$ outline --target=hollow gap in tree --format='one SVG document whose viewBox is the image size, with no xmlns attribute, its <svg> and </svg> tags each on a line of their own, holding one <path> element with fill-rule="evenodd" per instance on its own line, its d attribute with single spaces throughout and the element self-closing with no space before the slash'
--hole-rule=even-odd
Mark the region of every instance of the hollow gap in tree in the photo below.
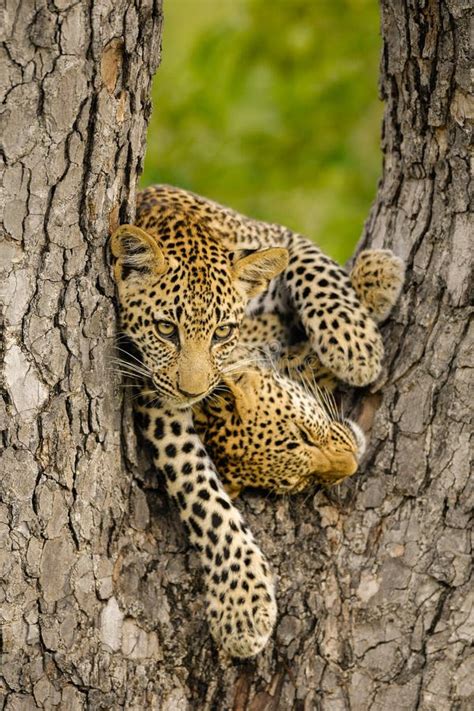
<svg viewBox="0 0 474 711">
<path fill-rule="evenodd" d="M 163 61 L 153 84 L 153 112 L 148 133 L 148 147 L 141 185 L 164 182 L 190 189 L 259 219 L 282 223 L 314 239 L 329 254 L 342 263 L 352 254 L 376 191 L 381 166 L 379 142 L 382 107 L 376 92 L 380 46 L 379 7 L 370 0 L 276 2 L 270 6 L 266 0 L 176 0 L 164 3 Z"/>
</svg>

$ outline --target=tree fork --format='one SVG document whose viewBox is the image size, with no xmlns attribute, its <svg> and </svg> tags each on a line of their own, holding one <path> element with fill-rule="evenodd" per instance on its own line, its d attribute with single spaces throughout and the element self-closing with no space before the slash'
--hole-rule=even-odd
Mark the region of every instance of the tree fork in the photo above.
<svg viewBox="0 0 474 711">
<path fill-rule="evenodd" d="M 408 279 L 399 308 L 384 328 L 387 350 L 385 375 L 372 391 L 361 394 L 361 416 L 372 434 L 362 473 L 336 490 L 272 501 L 247 493 L 239 504 L 278 576 L 279 621 L 273 641 L 258 659 L 240 664 L 218 658 L 206 625 L 196 561 L 153 475 L 137 465 L 128 409 L 123 414 L 105 358 L 114 332 L 113 294 L 104 258 L 104 241 L 110 224 L 131 220 L 136 173 L 143 154 L 150 80 L 159 54 L 159 7 L 145 3 L 90 3 L 25 6 L 9 14 L 11 32 L 6 57 L 7 94 L 4 258 L 5 393 L 0 520 L 6 543 L 2 553 L 3 674 L 7 709 L 231 709 L 242 711 L 281 709 L 357 710 L 471 708 L 473 704 L 472 563 L 469 539 L 469 479 L 468 376 L 473 352 L 467 324 L 470 274 L 468 141 L 473 110 L 469 90 L 468 0 L 382 2 L 381 92 L 386 105 L 382 140 L 384 172 L 360 247 L 391 248 L 408 263 Z"/>
</svg>

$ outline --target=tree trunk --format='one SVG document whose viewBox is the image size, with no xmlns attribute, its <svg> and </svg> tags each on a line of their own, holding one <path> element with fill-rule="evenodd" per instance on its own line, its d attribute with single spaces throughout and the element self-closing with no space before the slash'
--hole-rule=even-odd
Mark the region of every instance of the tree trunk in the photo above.
<svg viewBox="0 0 474 711">
<path fill-rule="evenodd" d="M 113 625 L 120 612 L 112 595 L 114 562 L 117 558 L 117 543 L 126 528 L 131 486 L 121 434 L 121 405 L 116 393 L 118 380 L 110 371 L 106 356 L 114 335 L 115 316 L 112 284 L 104 258 L 108 228 L 133 218 L 136 180 L 144 154 L 151 80 L 159 60 L 161 11 L 158 0 L 22 1 L 11 1 L 4 17 L 6 44 L 1 67 L 5 99 L 2 132 L 5 165 L 2 194 L 4 238 L 0 243 L 2 274 L 0 283 L 4 332 L 3 393 L 0 409 L 4 450 L 1 456 L 0 513 L 2 544 L 0 559 L 0 621 L 3 640 L 1 709 L 91 709 L 123 707 L 129 699 L 143 699 L 148 682 L 131 640 L 138 628 L 130 624 L 119 642 Z"/>
<path fill-rule="evenodd" d="M 381 86 L 386 105 L 383 136 L 384 174 L 361 246 L 390 247 L 408 263 L 407 286 L 398 309 L 385 328 L 387 371 L 379 384 L 359 399 L 362 421 L 372 434 L 362 473 L 332 491 L 272 500 L 246 493 L 239 505 L 278 576 L 279 620 L 272 644 L 255 660 L 244 663 L 219 659 L 208 634 L 196 561 L 152 473 L 137 465 L 127 409 L 121 421 L 120 402 L 106 367 L 107 337 L 113 335 L 112 293 L 102 251 L 108 223 L 126 218 L 143 146 L 149 79 L 157 52 L 157 9 L 125 10 L 120 2 L 112 13 L 83 12 L 85 3 L 56 11 L 22 9 L 10 20 L 16 32 L 7 57 L 10 113 L 5 134 L 7 163 L 6 256 L 12 268 L 5 283 L 7 430 L 1 515 L 7 543 L 2 561 L 6 708 L 264 710 L 466 710 L 474 704 L 474 658 L 468 654 L 473 632 L 472 564 L 468 524 L 468 386 L 469 346 L 467 320 L 469 284 L 468 123 L 474 112 L 468 94 L 468 1 L 402 3 L 384 0 L 382 11 L 383 48 Z M 125 15 L 130 45 L 109 41 L 121 35 Z"/>
</svg>

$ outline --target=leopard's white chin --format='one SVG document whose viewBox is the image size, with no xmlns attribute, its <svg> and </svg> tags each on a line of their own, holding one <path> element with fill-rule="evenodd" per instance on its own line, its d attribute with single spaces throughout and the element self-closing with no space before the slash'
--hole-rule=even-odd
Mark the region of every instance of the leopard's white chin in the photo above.
<svg viewBox="0 0 474 711">
<path fill-rule="evenodd" d="M 366 449 L 366 437 L 361 427 L 352 420 L 346 420 L 346 424 L 349 426 L 353 433 L 356 441 L 357 447 L 357 461 L 361 462 L 360 461 L 364 454 Z"/>
</svg>

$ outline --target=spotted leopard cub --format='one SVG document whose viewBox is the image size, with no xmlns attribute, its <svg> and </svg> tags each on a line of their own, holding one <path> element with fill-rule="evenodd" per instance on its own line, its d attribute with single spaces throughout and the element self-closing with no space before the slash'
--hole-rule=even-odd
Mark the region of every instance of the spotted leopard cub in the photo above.
<svg viewBox="0 0 474 711">
<path fill-rule="evenodd" d="M 259 487 L 278 493 L 298 493 L 320 483 L 332 485 L 355 473 L 365 449 L 365 436 L 356 423 L 341 416 L 332 398 L 316 385 L 319 380 L 332 389 L 337 382 L 333 374 L 312 354 L 307 342 L 301 342 L 292 348 L 285 347 L 289 337 L 288 326 L 277 316 L 261 316 L 244 322 L 241 340 L 248 344 L 233 354 L 231 365 L 218 394 L 195 405 L 195 420 L 197 428 L 231 497 L 236 497 L 244 487 Z M 397 301 L 404 279 L 404 264 L 389 250 L 366 250 L 359 255 L 350 276 L 352 284 L 362 303 L 369 309 L 373 319 L 378 322 L 386 318 Z M 272 365 L 261 361 L 262 349 L 273 343 L 281 344 L 278 360 L 273 359 Z"/>
<path fill-rule="evenodd" d="M 120 367 L 134 379 L 140 394 L 135 400 L 135 410 L 144 435 L 151 445 L 154 463 L 164 476 L 168 493 L 176 503 L 185 528 L 203 564 L 208 618 L 213 638 L 232 656 L 245 657 L 255 655 L 266 643 L 275 623 L 276 609 L 273 580 L 267 562 L 238 511 L 231 502 L 194 426 L 191 406 L 210 392 L 220 380 L 224 364 L 238 341 L 238 334 L 248 300 L 260 291 L 287 265 L 287 251 L 282 247 L 266 248 L 248 253 L 230 253 L 212 227 L 189 211 L 163 201 L 151 209 L 138 209 L 137 225 L 122 225 L 110 239 L 119 301 L 121 328 L 127 339 L 127 355 Z"/>
<path fill-rule="evenodd" d="M 223 392 L 195 406 L 195 425 L 215 464 L 231 498 L 236 498 L 245 487 L 259 487 L 279 494 L 301 492 L 319 482 L 334 484 L 355 473 L 365 448 L 365 436 L 355 422 L 341 418 L 324 396 L 318 397 L 299 383 L 275 371 L 271 366 L 257 365 L 243 373 L 226 378 Z"/>
<path fill-rule="evenodd" d="M 347 382 L 362 385 L 373 381 L 380 371 L 383 350 L 380 335 L 367 309 L 361 303 L 346 273 L 307 239 L 281 226 L 256 221 L 194 194 L 167 186 L 154 186 L 138 195 L 136 225 L 121 226 L 111 241 L 120 311 L 121 330 L 128 340 L 126 360 L 120 365 L 126 374 L 134 378 L 140 391 L 135 407 L 143 433 L 151 445 L 155 465 L 163 474 L 168 492 L 177 505 L 186 530 L 202 561 L 207 591 L 208 618 L 214 639 L 232 656 L 249 657 L 261 651 L 271 633 L 276 615 L 273 581 L 266 560 L 223 487 L 214 464 L 194 426 L 192 406 L 217 389 L 224 378 L 230 356 L 240 341 L 244 313 L 298 321 L 325 367 Z"/>
<path fill-rule="evenodd" d="M 278 245 L 287 249 L 289 257 L 289 265 L 267 288 L 251 299 L 247 307 L 247 314 L 276 314 L 292 322 L 297 321 L 307 338 L 311 349 L 323 364 L 340 380 L 354 386 L 364 386 L 374 381 L 382 371 L 383 347 L 380 333 L 370 311 L 360 300 L 348 275 L 336 262 L 326 255 L 312 242 L 305 237 L 283 226 L 255 220 L 193 193 L 169 186 L 154 186 L 145 190 L 142 199 L 149 213 L 155 204 L 165 203 L 186 209 L 211 228 L 229 250 L 255 250 Z"/>
</svg>

